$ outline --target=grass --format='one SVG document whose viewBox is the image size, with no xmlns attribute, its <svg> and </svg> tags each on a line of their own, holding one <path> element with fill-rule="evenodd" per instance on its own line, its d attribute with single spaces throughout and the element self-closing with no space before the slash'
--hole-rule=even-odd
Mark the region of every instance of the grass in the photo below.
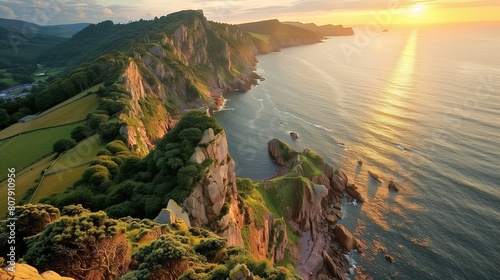
<svg viewBox="0 0 500 280">
<path fill-rule="evenodd" d="M 45 73 L 45 75 L 43 76 L 38 77 L 34 77 L 35 82 L 39 83 L 41 82 L 45 82 L 45 80 L 51 77 L 57 78 L 64 70 L 64 67 L 50 67 L 44 66 L 36 70 L 35 74 L 41 73 Z"/>
<path fill-rule="evenodd" d="M 87 164 L 78 167 L 69 169 L 63 172 L 45 176 L 40 186 L 33 199 L 32 203 L 36 203 L 42 199 L 51 195 L 51 194 L 63 192 L 68 188 L 72 186 L 77 180 L 81 179 L 83 173 L 91 164 Z"/>
<path fill-rule="evenodd" d="M 305 177 L 281 177 L 257 184 L 257 188 L 271 213 L 277 218 L 285 217 L 288 237 L 291 244 L 298 244 L 298 236 L 292 230 L 286 218 L 289 217 L 285 214 L 291 212 L 295 205 L 295 183 L 298 182 L 300 187 L 302 187 L 309 182 Z"/>
<path fill-rule="evenodd" d="M 300 169 L 300 174 L 306 177 L 310 178 L 315 176 L 319 176 L 323 173 L 322 172 L 311 160 L 310 158 L 301 153 L 300 158 L 301 162 L 299 167 L 299 157 L 296 157 L 293 161 L 291 165 L 291 169 L 294 170 L 294 168 L 296 168 Z"/>
<path fill-rule="evenodd" d="M 52 156 L 48 156 L 33 164 L 28 168 L 24 170 L 16 172 L 16 186 L 15 197 L 16 201 L 21 200 L 29 189 L 37 185 L 38 183 L 34 181 L 40 178 L 40 173 L 52 164 L 54 157 Z M 8 181 L 3 181 L 0 185 L 0 197 L 7 199 L 7 187 Z M 7 203 L 0 203 L 0 219 L 4 218 L 7 211 Z"/>
<path fill-rule="evenodd" d="M 77 146 L 63 154 L 56 164 L 52 167 L 49 173 L 65 169 L 69 169 L 92 160 L 97 156 L 97 152 L 101 150 L 106 146 L 107 142 L 101 141 L 98 135 L 96 134 L 80 142 Z"/>
<path fill-rule="evenodd" d="M 38 118 L 43 116 L 47 114 L 53 112 L 51 111 L 57 110 L 62 107 L 63 107 L 80 99 L 87 95 L 88 93 L 97 91 L 102 84 L 98 84 L 98 85 L 92 87 L 68 99 L 43 112 L 38 116 Z"/>
<path fill-rule="evenodd" d="M 94 110 L 98 105 L 98 96 L 92 93 L 91 95 L 85 96 L 80 99 L 65 106 L 59 106 L 56 110 L 49 109 L 50 112 L 44 113 L 25 123 L 17 123 L 6 128 L 0 132 L 0 139 L 4 139 L 21 133 L 39 129 L 72 123 L 84 120 L 86 118 L 87 114 Z"/>
<path fill-rule="evenodd" d="M 104 148 L 107 143 L 100 140 L 99 136 L 96 134 L 80 142 L 77 146 L 63 154 L 50 170 L 49 170 L 44 178 L 40 187 L 34 197 L 33 202 L 37 202 L 43 198 L 55 193 L 63 192 L 81 178 L 86 168 L 90 165 L 88 162 L 94 159 L 99 151 Z M 65 170 L 61 172 L 52 174 L 52 172 L 60 171 Z"/>
<path fill-rule="evenodd" d="M 256 33 L 250 32 L 248 32 L 251 36 L 261 40 L 267 43 L 269 43 L 270 38 L 271 36 L 269 35 Z"/>
<path fill-rule="evenodd" d="M 13 167 L 17 170 L 24 168 L 37 161 L 46 155 L 52 153 L 52 146 L 54 142 L 60 139 L 70 137 L 70 133 L 76 126 L 83 125 L 83 122 L 55 127 L 23 134 L 0 142 L 0 157 L 2 160 L 0 163 L 0 170 L 6 170 Z M 7 173 L 0 174 L 0 179 L 4 179 Z"/>
</svg>

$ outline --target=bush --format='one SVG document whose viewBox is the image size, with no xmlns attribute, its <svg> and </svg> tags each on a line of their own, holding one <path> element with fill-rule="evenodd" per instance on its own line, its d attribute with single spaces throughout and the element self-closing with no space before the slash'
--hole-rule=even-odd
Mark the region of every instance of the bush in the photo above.
<svg viewBox="0 0 500 280">
<path fill-rule="evenodd" d="M 129 150 L 123 141 L 117 140 L 115 140 L 106 145 L 105 148 L 106 149 L 112 153 L 114 155 L 118 154 L 120 152 L 129 152 Z"/>
<path fill-rule="evenodd" d="M 118 123 L 101 123 L 96 130 L 97 134 L 99 134 L 100 138 L 106 141 L 110 141 L 115 139 L 120 133 L 119 134 L 119 129 L 120 127 Z"/>
<path fill-rule="evenodd" d="M 198 143 L 202 138 L 202 133 L 200 129 L 193 127 L 194 128 L 189 128 L 182 130 L 179 134 L 179 138 L 182 140 L 186 139 L 187 140 L 193 143 Z"/>
<path fill-rule="evenodd" d="M 86 128 L 83 126 L 76 126 L 71 132 L 71 138 L 75 140 L 77 142 L 79 142 L 87 137 L 86 132 Z"/>
<path fill-rule="evenodd" d="M 57 153 L 61 153 L 73 148 L 74 147 L 77 145 L 76 141 L 73 139 L 60 139 L 53 144 L 53 151 Z"/>
<path fill-rule="evenodd" d="M 213 259 L 218 253 L 221 249 L 225 247 L 228 241 L 227 238 L 223 238 L 215 237 L 216 238 L 202 239 L 199 244 L 194 246 L 194 250 L 198 253 L 205 256 L 209 259 Z"/>
</svg>

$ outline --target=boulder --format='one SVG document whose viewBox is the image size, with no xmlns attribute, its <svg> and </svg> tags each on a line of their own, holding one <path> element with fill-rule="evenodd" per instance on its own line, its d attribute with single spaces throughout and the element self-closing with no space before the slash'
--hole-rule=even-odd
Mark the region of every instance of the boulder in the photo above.
<svg viewBox="0 0 500 280">
<path fill-rule="evenodd" d="M 363 161 L 361 160 L 359 160 L 357 161 L 358 165 L 362 165 L 363 163 Z"/>
<path fill-rule="evenodd" d="M 184 211 L 184 209 L 177 204 L 174 200 L 170 199 L 167 205 L 167 209 L 171 211 L 177 219 L 178 218 L 184 220 L 185 224 L 189 227 L 191 227 L 190 221 L 188 213 Z"/>
<path fill-rule="evenodd" d="M 326 268 L 329 273 L 329 275 L 333 276 L 337 276 L 338 272 L 337 271 L 337 266 L 333 260 L 324 249 L 322 253 Z"/>
<path fill-rule="evenodd" d="M 338 211 L 334 214 L 339 218 L 342 219 L 343 215 L 342 212 Z"/>
<path fill-rule="evenodd" d="M 157 223 L 162 224 L 166 224 L 171 225 L 169 224 L 174 224 L 176 220 L 176 217 L 174 213 L 169 209 L 162 209 L 158 215 L 154 220 Z"/>
<path fill-rule="evenodd" d="M 354 249 L 358 249 L 359 245 L 357 240 L 343 225 L 337 224 L 334 229 L 335 239 L 339 242 L 346 252 L 346 253 L 349 252 Z"/>
<path fill-rule="evenodd" d="M 0 271 L 0 280 L 74 280 L 74 278 L 60 276 L 59 274 L 53 271 L 47 271 L 41 274 L 40 275 L 37 269 L 27 264 L 16 263 L 15 267 L 15 271 L 9 271 L 7 267 Z"/>
<path fill-rule="evenodd" d="M 230 271 L 228 279 L 231 280 L 253 280 L 254 278 L 253 274 L 250 271 L 245 264 L 238 264 Z"/>
<path fill-rule="evenodd" d="M 357 187 L 353 184 L 351 184 L 347 186 L 346 191 L 350 197 L 351 196 L 354 200 L 355 199 L 359 202 L 363 203 L 365 201 L 361 194 L 357 189 Z"/>
<path fill-rule="evenodd" d="M 389 255 L 385 255 L 385 258 L 388 262 L 393 263 L 395 262 L 395 259 L 393 257 Z"/>
<path fill-rule="evenodd" d="M 337 169 L 332 177 L 331 184 L 331 188 L 336 192 L 341 194 L 344 193 L 345 189 L 347 185 L 348 181 L 347 177 L 341 169 Z"/>
<path fill-rule="evenodd" d="M 388 185 L 388 188 L 396 192 L 400 191 L 399 190 L 399 189 L 393 181 L 391 180 Z"/>
<path fill-rule="evenodd" d="M 291 137 L 295 139 L 299 138 L 298 137 L 298 134 L 297 133 L 292 131 L 293 132 L 290 132 Z"/>
<path fill-rule="evenodd" d="M 333 208 L 340 210 L 341 210 L 341 203 L 340 202 L 336 202 L 333 206 Z"/>
<path fill-rule="evenodd" d="M 381 181 L 378 175 L 370 171 L 368 171 L 369 174 L 371 178 L 375 179 L 374 180 L 379 182 L 380 184 L 381 182 Z"/>
<path fill-rule="evenodd" d="M 334 215 L 327 215 L 326 218 L 327 222 L 331 224 L 336 224 L 338 220 Z"/>
</svg>

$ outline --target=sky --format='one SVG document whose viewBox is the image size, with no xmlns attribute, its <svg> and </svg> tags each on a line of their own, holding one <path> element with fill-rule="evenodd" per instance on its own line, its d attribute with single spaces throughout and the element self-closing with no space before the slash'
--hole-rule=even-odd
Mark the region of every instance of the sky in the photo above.
<svg viewBox="0 0 500 280">
<path fill-rule="evenodd" d="M 156 16 L 160 17 L 176 11 L 188 9 L 203 9 L 207 18 L 214 21 L 230 23 L 238 23 L 277 18 L 282 21 L 290 21 L 313 22 L 319 24 L 337 24 L 352 25 L 375 24 L 411 24 L 452 22 L 500 21 L 500 0 L 494 0 L 355 0 L 276 0 L 272 1 L 266 0 L 185 0 L 181 1 L 163 0 L 0 0 L 0 18 L 17 19 L 31 22 L 42 25 L 49 25 L 73 23 L 96 23 L 106 20 L 111 20 L 117 23 L 124 23 L 141 19 L 151 19 Z"/>
</svg>

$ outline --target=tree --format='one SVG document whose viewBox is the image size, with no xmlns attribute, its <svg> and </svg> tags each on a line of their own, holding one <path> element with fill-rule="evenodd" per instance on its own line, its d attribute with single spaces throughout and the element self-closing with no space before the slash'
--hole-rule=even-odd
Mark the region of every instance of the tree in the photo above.
<svg viewBox="0 0 500 280">
<path fill-rule="evenodd" d="M 131 247 L 125 234 L 125 230 L 117 220 L 108 218 L 104 212 L 84 214 L 74 217 L 64 217 L 57 221 L 48 225 L 42 233 L 28 240 L 28 250 L 23 259 L 41 270 L 53 270 L 63 275 L 77 279 L 118 279 L 128 271 L 130 261 Z"/>
<path fill-rule="evenodd" d="M 70 149 L 71 149 L 77 145 L 76 141 L 72 139 L 60 139 L 53 144 L 53 151 L 58 154 L 66 151 Z"/>
<path fill-rule="evenodd" d="M 10 118 L 6 110 L 2 108 L 0 108 L 0 127 L 3 128 L 9 125 L 10 121 Z"/>
<path fill-rule="evenodd" d="M 79 142 L 87 137 L 86 132 L 86 128 L 83 126 L 76 126 L 71 132 L 71 138 L 75 140 L 77 142 Z"/>
</svg>

